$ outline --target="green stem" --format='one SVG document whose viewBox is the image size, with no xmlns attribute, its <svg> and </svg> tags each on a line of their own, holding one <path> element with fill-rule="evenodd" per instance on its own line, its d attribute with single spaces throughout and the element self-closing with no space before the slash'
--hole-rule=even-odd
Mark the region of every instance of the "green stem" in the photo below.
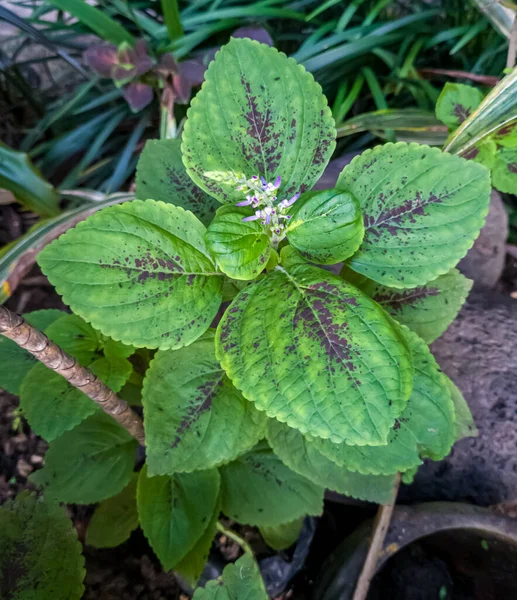
<svg viewBox="0 0 517 600">
<path fill-rule="evenodd" d="M 171 41 L 180 38 L 184 33 L 180 18 L 180 14 L 177 0 L 161 0 L 162 9 L 167 30 Z"/>
<path fill-rule="evenodd" d="M 247 542 L 241 537 L 235 533 L 231 530 L 226 528 L 219 520 L 217 523 L 217 530 L 223 534 L 227 537 L 231 539 L 241 547 L 244 552 L 248 552 L 252 556 L 254 556 L 253 552 L 251 548 Z"/>
</svg>

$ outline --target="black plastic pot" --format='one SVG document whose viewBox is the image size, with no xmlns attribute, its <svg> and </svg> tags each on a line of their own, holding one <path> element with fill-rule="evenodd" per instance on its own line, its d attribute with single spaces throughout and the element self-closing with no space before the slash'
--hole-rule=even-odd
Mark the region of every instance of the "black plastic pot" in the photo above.
<svg viewBox="0 0 517 600">
<path fill-rule="evenodd" d="M 493 514 L 487 509 L 459 503 L 437 502 L 408 507 L 402 506 L 396 508 L 377 566 L 376 575 L 370 589 L 368 600 L 450 600 L 514 600 L 517 596 L 517 521 Z M 326 562 L 316 584 L 313 596 L 314 600 L 351 600 L 368 548 L 372 522 L 365 523 L 339 545 Z"/>
</svg>

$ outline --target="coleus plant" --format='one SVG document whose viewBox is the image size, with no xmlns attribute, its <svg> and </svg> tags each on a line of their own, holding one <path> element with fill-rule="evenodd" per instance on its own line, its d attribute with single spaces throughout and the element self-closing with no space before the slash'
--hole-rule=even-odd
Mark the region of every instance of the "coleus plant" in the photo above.
<svg viewBox="0 0 517 600">
<path fill-rule="evenodd" d="M 135 461 L 136 439 L 81 393 L 6 339 L 0 349 L 12 364 L 0 384 L 21 397 L 21 406 L 33 430 L 51 442 L 43 468 L 31 478 L 44 487 L 46 499 L 85 504 L 98 503 L 85 542 L 106 548 L 123 542 L 139 524 L 165 568 L 176 570 L 194 586 L 203 570 L 221 513 L 234 522 L 258 527 L 272 548 L 289 546 L 297 536 L 304 516 L 321 514 L 325 488 L 369 501 L 388 503 L 398 473 L 408 482 L 424 458 L 443 459 L 457 439 L 476 433 L 469 410 L 459 390 L 441 371 L 427 345 L 442 334 L 456 316 L 472 284 L 454 268 L 474 242 L 488 212 L 490 173 L 483 165 L 418 144 L 390 143 L 363 152 L 342 171 L 333 190 L 311 191 L 335 151 L 335 125 L 320 87 L 305 69 L 271 47 L 247 39 L 234 39 L 220 50 L 206 72 L 205 82 L 191 106 L 181 140 L 148 141 L 137 168 L 136 200 L 102 209 L 48 246 L 37 258 L 41 267 L 75 315 L 46 311 L 26 315 L 29 321 L 132 404 L 143 406 L 146 456 Z M 218 583 L 197 590 L 195 599 L 217 598 L 222 585 L 230 598 L 241 581 L 229 565 Z M 256 599 L 266 597 L 255 563 L 247 553 L 237 565 L 249 575 Z M 38 506 L 22 497 L 23 506 Z"/>
</svg>

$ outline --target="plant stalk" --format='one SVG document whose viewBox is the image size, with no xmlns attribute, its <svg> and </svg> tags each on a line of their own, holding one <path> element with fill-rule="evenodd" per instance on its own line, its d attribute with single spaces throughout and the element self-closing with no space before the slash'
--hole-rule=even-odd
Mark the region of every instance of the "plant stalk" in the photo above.
<svg viewBox="0 0 517 600">
<path fill-rule="evenodd" d="M 371 582 L 375 574 L 378 559 L 389 527 L 399 488 L 401 476 L 398 472 L 393 488 L 393 494 L 391 502 L 386 505 L 379 505 L 377 513 L 372 529 L 373 533 L 368 551 L 352 600 L 366 600 Z"/>
<path fill-rule="evenodd" d="M 47 367 L 60 374 L 72 385 L 84 393 L 112 417 L 134 437 L 140 444 L 145 445 L 145 437 L 142 419 L 129 406 L 125 401 L 121 399 L 103 383 L 88 369 L 78 364 L 74 358 L 48 339 L 46 335 L 27 323 L 23 317 L 12 312 L 4 306 L 0 306 L 0 333 L 13 341 L 19 346 L 29 352 Z"/>
<path fill-rule="evenodd" d="M 181 37 L 184 33 L 180 18 L 180 14 L 177 0 L 161 0 L 163 14 L 164 16 L 164 21 L 166 25 L 170 40 L 172 41 Z"/>
<path fill-rule="evenodd" d="M 219 520 L 216 526 L 218 531 L 224 535 L 232 540 L 240 546 L 244 552 L 248 552 L 253 558 L 254 554 L 253 551 L 248 543 L 240 536 L 224 526 Z"/>
</svg>

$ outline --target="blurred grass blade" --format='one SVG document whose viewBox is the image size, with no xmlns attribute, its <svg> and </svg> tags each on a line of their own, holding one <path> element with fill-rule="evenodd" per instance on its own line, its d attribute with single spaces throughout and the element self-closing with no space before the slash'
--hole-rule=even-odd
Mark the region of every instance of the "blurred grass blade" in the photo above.
<svg viewBox="0 0 517 600">
<path fill-rule="evenodd" d="M 479 106 L 458 128 L 451 136 L 443 150 L 456 154 L 462 154 L 484 138 L 490 135 L 502 127 L 517 121 L 517 68 L 514 71 L 502 79 L 490 92 Z"/>
<path fill-rule="evenodd" d="M 360 75 L 355 79 L 350 91 L 342 103 L 340 107 L 336 107 L 336 112 L 335 110 L 334 117 L 337 125 L 345 118 L 345 117 L 352 108 L 360 93 L 364 84 L 364 75 Z"/>
<path fill-rule="evenodd" d="M 315 9 L 306 17 L 306 21 L 310 21 L 328 9 L 335 5 L 340 3 L 342 0 L 327 0 L 320 5 L 320 6 Z M 163 0 L 161 1 L 167 1 Z"/>
<path fill-rule="evenodd" d="M 90 5 L 84 0 L 48 0 L 48 2 L 57 8 L 72 15 L 79 20 L 79 22 L 93 31 L 104 40 L 119 45 L 125 42 L 130 44 L 134 44 L 135 40 L 132 35 L 117 22 L 111 18 L 104 12 Z"/>
<path fill-rule="evenodd" d="M 482 19 L 470 27 L 469 31 L 456 43 L 450 51 L 449 55 L 454 55 L 482 31 L 486 28 L 488 24 L 485 19 Z"/>
<path fill-rule="evenodd" d="M 170 40 L 174 40 L 180 38 L 183 34 L 183 28 L 181 23 L 179 10 L 177 0 L 161 0 L 161 2 L 164 19 L 166 25 Z"/>
<path fill-rule="evenodd" d="M 510 38 L 512 28 L 515 16 L 515 12 L 510 9 L 503 6 L 500 2 L 492 0 L 474 0 L 474 4 L 479 8 L 480 12 L 487 17 L 497 31 L 508 39 Z"/>
<path fill-rule="evenodd" d="M 43 216 L 50 216 L 59 213 L 59 196 L 51 184 L 46 181 L 32 164 L 27 154 L 13 150 L 0 142 L 0 187 L 11 191 L 19 202 L 25 207 Z"/>
<path fill-rule="evenodd" d="M 114 194 L 110 196 L 103 195 L 103 199 L 96 197 L 97 202 L 63 213 L 55 218 L 41 221 L 34 226 L 23 236 L 3 248 L 0 252 L 0 304 L 6 301 L 13 293 L 22 279 L 33 266 L 37 255 L 44 247 L 63 233 L 98 210 L 110 205 L 133 199 L 134 194 Z"/>
<path fill-rule="evenodd" d="M 344 11 L 339 20 L 336 29 L 338 31 L 344 31 L 350 22 L 359 7 L 363 4 L 365 0 L 352 0 Z"/>
<path fill-rule="evenodd" d="M 390 132 L 396 132 L 397 141 L 415 142 L 439 146 L 443 144 L 447 138 L 448 130 L 431 112 L 408 108 L 409 109 L 390 109 L 361 114 L 346 121 L 337 127 L 337 137 L 344 137 L 358 133 L 368 131 L 383 139 L 388 139 Z"/>
</svg>

